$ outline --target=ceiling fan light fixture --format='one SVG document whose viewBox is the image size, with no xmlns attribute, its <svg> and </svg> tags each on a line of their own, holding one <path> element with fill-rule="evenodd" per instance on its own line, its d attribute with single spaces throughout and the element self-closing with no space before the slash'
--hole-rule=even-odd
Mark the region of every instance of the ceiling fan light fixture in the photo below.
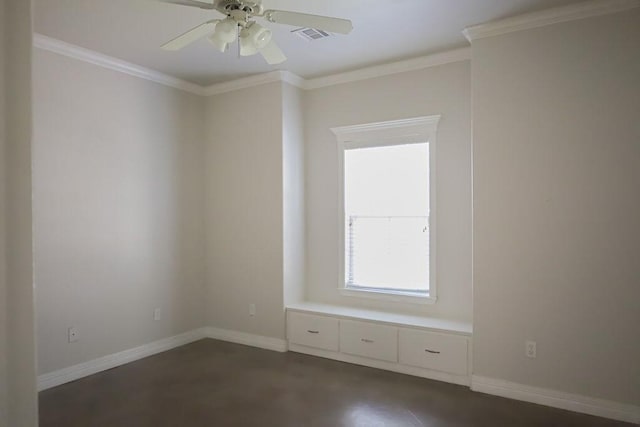
<svg viewBox="0 0 640 427">
<path fill-rule="evenodd" d="M 252 36 L 253 44 L 254 42 L 255 47 L 259 50 L 263 48 L 270 42 L 272 38 L 272 34 L 271 30 L 267 29 L 268 28 L 261 27 L 257 24 L 254 24 L 254 27 L 260 27 L 256 30 Z"/>
<path fill-rule="evenodd" d="M 242 30 L 240 37 L 240 43 L 241 47 L 240 52 L 241 56 L 250 56 L 256 54 L 270 43 L 272 39 L 272 31 L 254 22 L 252 25 Z"/>
<path fill-rule="evenodd" d="M 243 38 L 241 35 L 240 42 L 240 56 L 249 56 L 254 55 L 258 53 L 258 51 L 248 38 Z"/>
<path fill-rule="evenodd" d="M 229 43 L 220 40 L 213 35 L 211 35 L 208 39 L 210 43 L 214 45 L 217 50 L 224 53 L 227 49 Z"/>
<path fill-rule="evenodd" d="M 236 21 L 230 18 L 227 18 L 216 25 L 214 33 L 209 37 L 209 41 L 219 50 L 222 52 L 226 51 L 228 44 L 234 42 L 236 38 L 237 34 L 237 25 Z"/>
</svg>

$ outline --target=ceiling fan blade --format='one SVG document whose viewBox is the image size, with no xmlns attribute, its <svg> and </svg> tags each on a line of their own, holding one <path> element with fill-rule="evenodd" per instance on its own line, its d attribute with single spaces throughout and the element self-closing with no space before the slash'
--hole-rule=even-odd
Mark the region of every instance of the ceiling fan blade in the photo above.
<svg viewBox="0 0 640 427">
<path fill-rule="evenodd" d="M 212 20 L 196 27 L 179 36 L 163 45 L 162 49 L 166 50 L 173 51 L 179 50 L 205 36 L 209 34 L 215 30 L 215 26 L 218 20 Z"/>
<path fill-rule="evenodd" d="M 347 34 L 351 32 L 353 28 L 352 21 L 345 19 L 328 17 L 294 12 L 274 10 L 266 10 L 263 15 L 270 22 L 317 29 L 334 33 Z"/>
<path fill-rule="evenodd" d="M 203 9 L 207 9 L 211 10 L 216 8 L 215 7 L 212 0 L 211 1 L 201 0 L 203 1 L 197 0 L 159 0 L 160 2 L 186 6 L 195 7 Z"/>
<path fill-rule="evenodd" d="M 261 54 L 268 64 L 273 65 L 279 64 L 283 62 L 287 59 L 283 52 L 272 39 L 265 47 L 259 50 L 260 55 Z"/>
</svg>

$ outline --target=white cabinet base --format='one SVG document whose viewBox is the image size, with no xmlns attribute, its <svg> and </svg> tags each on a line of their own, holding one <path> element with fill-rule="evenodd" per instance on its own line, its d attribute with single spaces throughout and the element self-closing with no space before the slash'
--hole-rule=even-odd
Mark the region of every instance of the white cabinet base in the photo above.
<svg viewBox="0 0 640 427">
<path fill-rule="evenodd" d="M 342 353 L 385 361 L 394 363 L 398 361 L 398 328 L 384 325 L 380 325 L 369 322 L 364 322 L 348 320 L 339 320 L 340 336 L 340 350 Z"/>
<path fill-rule="evenodd" d="M 339 320 L 335 318 L 299 313 L 288 313 L 288 323 L 287 334 L 289 342 L 309 347 L 332 351 L 338 351 L 339 347 Z"/>
<path fill-rule="evenodd" d="M 317 349 L 300 345 L 289 343 L 288 348 L 289 351 L 311 355 L 348 363 L 349 363 L 410 375 L 435 380 L 466 386 L 470 386 L 470 380 L 469 376 L 454 375 L 443 372 L 436 371 L 395 363 L 378 360 L 336 352 Z"/>
<path fill-rule="evenodd" d="M 287 307 L 287 325 L 288 347 L 290 351 L 431 379 L 462 385 L 470 386 L 471 334 L 471 326 L 460 323 L 424 318 L 410 318 L 406 316 L 400 320 L 387 314 L 361 310 L 352 312 L 345 308 L 340 308 L 341 312 L 331 307 L 320 309 L 315 306 Z"/>
<path fill-rule="evenodd" d="M 434 333 L 415 329 L 400 328 L 399 333 L 399 361 L 403 364 L 444 372 L 456 375 L 467 375 L 468 371 L 468 340 L 463 337 L 451 335 Z"/>
</svg>

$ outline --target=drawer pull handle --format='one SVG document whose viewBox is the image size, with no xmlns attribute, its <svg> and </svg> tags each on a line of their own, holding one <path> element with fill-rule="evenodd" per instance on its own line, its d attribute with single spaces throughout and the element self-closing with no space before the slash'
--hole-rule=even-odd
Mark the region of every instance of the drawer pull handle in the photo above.
<svg viewBox="0 0 640 427">
<path fill-rule="evenodd" d="M 369 339 L 363 338 L 362 337 L 361 341 L 367 343 L 374 343 L 374 341 Z"/>
<path fill-rule="evenodd" d="M 433 354 L 438 354 L 442 353 L 440 351 L 436 351 L 427 349 L 425 349 L 425 353 L 426 352 Z"/>
<path fill-rule="evenodd" d="M 315 330 L 309 330 L 306 332 L 313 334 L 319 334 L 319 331 Z"/>
</svg>

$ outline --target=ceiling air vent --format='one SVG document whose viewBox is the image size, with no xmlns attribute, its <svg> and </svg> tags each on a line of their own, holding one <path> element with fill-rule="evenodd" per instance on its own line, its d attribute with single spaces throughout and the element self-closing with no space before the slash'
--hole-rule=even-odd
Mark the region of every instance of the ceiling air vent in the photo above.
<svg viewBox="0 0 640 427">
<path fill-rule="evenodd" d="M 293 33 L 306 40 L 311 41 L 320 39 L 330 37 L 330 34 L 324 31 L 311 28 L 299 28 L 291 31 Z"/>
</svg>

